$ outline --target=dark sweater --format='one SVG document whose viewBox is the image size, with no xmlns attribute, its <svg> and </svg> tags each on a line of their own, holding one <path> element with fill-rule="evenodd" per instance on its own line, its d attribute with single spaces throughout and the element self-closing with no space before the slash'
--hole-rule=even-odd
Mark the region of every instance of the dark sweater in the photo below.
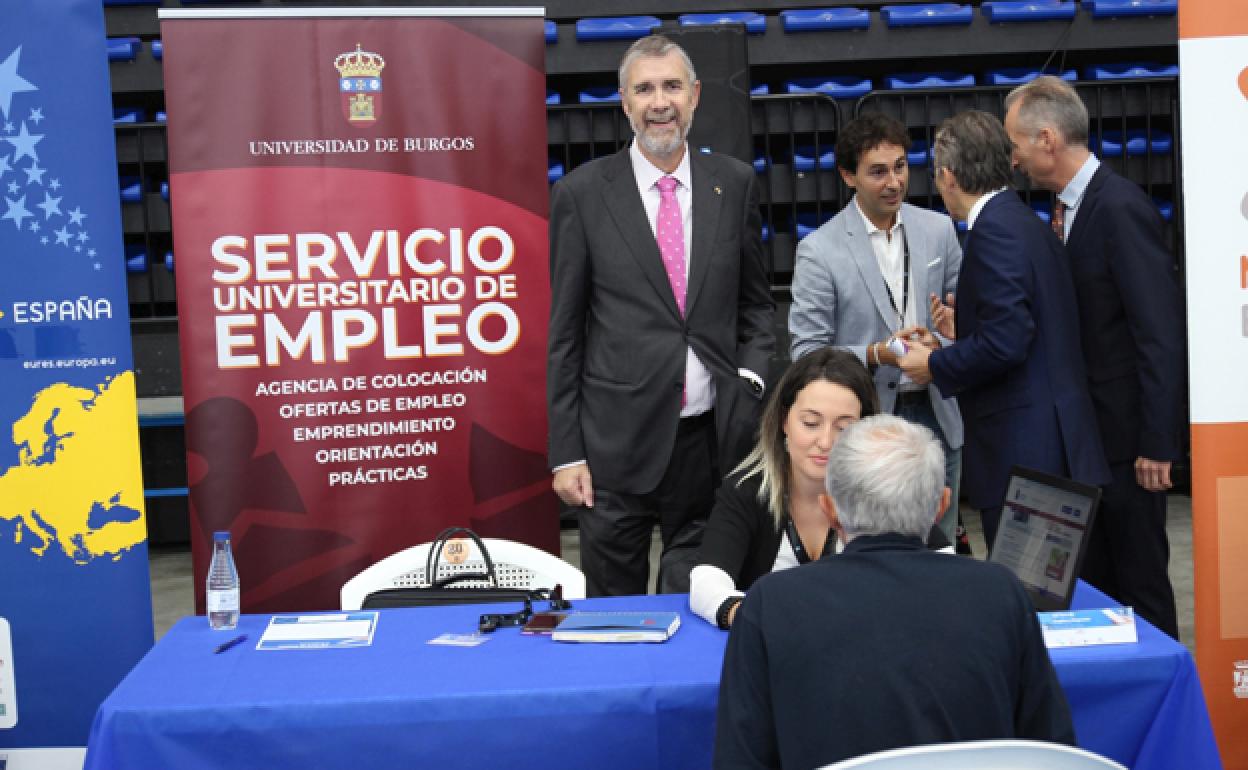
<svg viewBox="0 0 1248 770">
<path fill-rule="evenodd" d="M 1035 739 L 1074 744 L 1074 733 L 1069 710 L 1046 651 L 1032 605 L 1019 582 L 1000 566 L 926 551 L 918 538 L 883 535 L 857 537 L 842 553 L 795 570 L 776 572 L 756 582 L 740 607 L 728 643 L 720 689 L 714 767 L 720 770 L 744 768 L 812 768 L 884 749 L 932 743 L 1007 738 Z"/>
</svg>

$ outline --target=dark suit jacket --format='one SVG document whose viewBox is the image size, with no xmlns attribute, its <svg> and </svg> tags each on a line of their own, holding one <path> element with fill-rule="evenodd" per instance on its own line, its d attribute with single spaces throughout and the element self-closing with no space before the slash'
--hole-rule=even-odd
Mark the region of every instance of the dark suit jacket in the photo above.
<svg viewBox="0 0 1248 770">
<path fill-rule="evenodd" d="M 1108 483 L 1109 475 L 1091 404 L 1079 341 L 1078 315 L 1071 276 L 1061 244 L 1048 227 L 1008 189 L 986 202 L 967 239 L 956 305 L 957 342 L 932 354 L 929 363 L 934 382 L 943 393 L 957 396 L 965 422 L 964 487 L 971 506 L 982 509 L 1001 506 L 1012 465 L 1018 464 L 1096 485 Z"/>
<path fill-rule="evenodd" d="M 1092 177 L 1076 213 L 1066 246 L 1070 260 L 1079 310 L 1082 346 L 1089 379 L 1089 388 L 1109 463 L 1127 462 L 1141 456 L 1157 460 L 1173 460 L 1179 458 L 1185 364 L 1184 349 L 1184 315 L 1179 287 L 1175 280 L 1172 257 L 1163 245 L 1161 217 L 1141 188 L 1102 164 Z"/>
<path fill-rule="evenodd" d="M 799 568 L 769 574 L 756 581 L 738 611 L 727 645 L 720 688 L 713 766 L 718 770 L 766 768 L 813 768 L 855 756 L 901 746 L 969 740 L 1018 738 L 1074 743 L 1070 712 L 1046 651 L 1032 605 L 1018 580 L 998 565 L 926 551 L 918 538 L 881 535 L 854 538 L 842 553 Z"/>
<path fill-rule="evenodd" d="M 752 167 L 728 157 L 691 152 L 692 238 L 685 318 L 681 317 L 639 194 L 627 149 L 578 168 L 557 183 L 553 191 L 550 228 L 552 297 L 548 365 L 549 460 L 553 467 L 587 458 L 595 486 L 626 494 L 642 494 L 655 488 L 667 467 L 678 426 L 688 346 L 711 373 L 717 388 L 716 419 L 723 469 L 739 458 L 749 443 L 758 406 L 739 378 L 738 367 L 764 376 L 774 347 L 772 324 L 774 308 L 762 253 L 758 187 Z"/>
</svg>

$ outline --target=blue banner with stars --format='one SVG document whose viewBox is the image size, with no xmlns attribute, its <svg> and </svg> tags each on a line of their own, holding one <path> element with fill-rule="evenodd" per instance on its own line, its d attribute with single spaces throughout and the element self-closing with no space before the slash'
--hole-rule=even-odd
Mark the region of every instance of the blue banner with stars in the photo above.
<svg viewBox="0 0 1248 770">
<path fill-rule="evenodd" d="M 119 194 L 102 6 L 99 0 L 0 0 L 0 587 L 0 748 L 84 745 L 97 706 L 152 644 L 153 631 Z"/>
</svg>

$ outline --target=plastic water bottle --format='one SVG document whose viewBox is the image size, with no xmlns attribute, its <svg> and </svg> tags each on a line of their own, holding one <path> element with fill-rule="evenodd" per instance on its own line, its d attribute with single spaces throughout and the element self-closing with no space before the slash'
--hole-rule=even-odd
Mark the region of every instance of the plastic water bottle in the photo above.
<svg viewBox="0 0 1248 770">
<path fill-rule="evenodd" d="M 239 579 L 233 558 L 229 533 L 225 531 L 214 532 L 213 553 L 207 578 L 206 593 L 206 606 L 210 627 L 214 630 L 233 630 L 237 626 L 240 609 L 240 594 Z"/>
</svg>

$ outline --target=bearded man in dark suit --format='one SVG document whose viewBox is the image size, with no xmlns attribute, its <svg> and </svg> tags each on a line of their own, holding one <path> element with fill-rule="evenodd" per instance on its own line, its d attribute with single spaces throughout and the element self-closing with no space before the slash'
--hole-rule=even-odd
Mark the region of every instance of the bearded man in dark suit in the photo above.
<svg viewBox="0 0 1248 770">
<path fill-rule="evenodd" d="M 767 363 L 774 347 L 772 320 L 774 309 L 762 253 L 758 187 L 752 167 L 732 158 L 690 151 L 686 139 L 701 89 L 690 60 L 681 48 L 663 36 L 650 36 L 630 46 L 618 70 L 622 105 L 637 136 L 627 149 L 577 168 L 554 186 L 551 213 L 551 265 L 552 299 L 548 363 L 549 458 L 555 491 L 565 503 L 578 509 L 582 564 L 591 596 L 646 593 L 650 539 L 657 521 L 663 542 L 658 588 L 662 592 L 688 591 L 688 573 L 721 476 L 743 455 L 755 423 Z"/>
</svg>

